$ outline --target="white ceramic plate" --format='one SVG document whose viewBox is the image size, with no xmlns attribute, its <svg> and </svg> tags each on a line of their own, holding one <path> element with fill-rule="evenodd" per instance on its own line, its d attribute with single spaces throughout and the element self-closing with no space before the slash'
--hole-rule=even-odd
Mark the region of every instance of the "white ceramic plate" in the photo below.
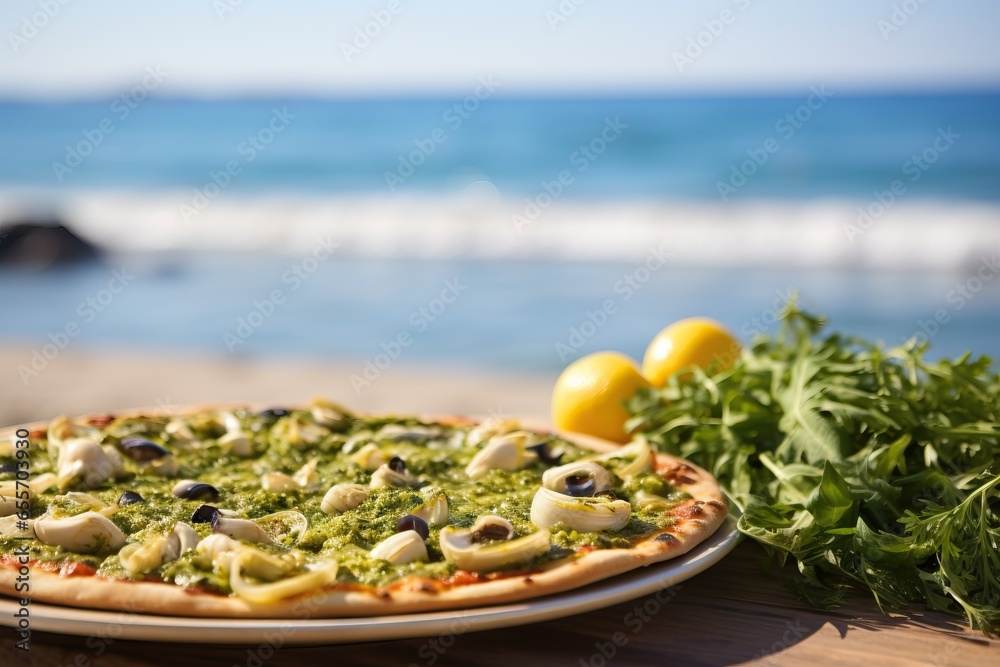
<svg viewBox="0 0 1000 667">
<path fill-rule="evenodd" d="M 397 639 L 494 629 L 545 621 L 599 609 L 663 590 L 699 574 L 720 560 L 734 548 L 740 538 L 731 515 L 714 534 L 684 556 L 618 576 L 580 589 L 524 602 L 475 609 L 376 617 L 296 620 L 282 619 L 212 619 L 158 616 L 119 612 L 96 611 L 39 604 L 30 604 L 31 630 L 83 636 L 180 643 L 256 644 L 268 633 L 279 633 L 284 645 L 333 644 Z M 17 603 L 9 598 L 0 598 L 0 625 L 15 626 Z"/>
</svg>

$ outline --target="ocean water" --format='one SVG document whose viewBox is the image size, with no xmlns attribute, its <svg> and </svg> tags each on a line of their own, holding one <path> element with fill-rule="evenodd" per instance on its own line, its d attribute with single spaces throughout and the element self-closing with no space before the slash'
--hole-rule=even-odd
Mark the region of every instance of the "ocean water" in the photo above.
<svg viewBox="0 0 1000 667">
<path fill-rule="evenodd" d="M 831 317 L 833 329 L 897 345 L 912 337 L 931 340 L 933 357 L 956 356 L 968 350 L 1000 359 L 1000 280 L 971 283 L 967 274 L 946 272 L 675 267 L 644 263 L 522 260 L 332 258 L 313 262 L 301 257 L 233 254 L 139 254 L 113 256 L 109 261 L 41 273 L 29 279 L 9 270 L 0 271 L 0 303 L 4 303 L 0 340 L 22 344 L 25 365 L 45 345 L 62 342 L 77 348 L 88 346 L 189 350 L 233 358 L 271 354 L 355 360 L 359 374 L 366 362 L 393 350 L 404 362 L 433 362 L 485 368 L 552 371 L 588 352 L 614 348 L 639 358 L 654 335 L 666 324 L 687 316 L 704 315 L 719 319 L 745 340 L 778 330 L 775 315 L 796 293 L 805 308 Z M 72 327 L 76 333 L 69 339 L 61 335 Z"/>
<path fill-rule="evenodd" d="M 780 97 L 727 98 L 523 99 L 482 90 L 479 98 L 384 100 L 262 100 L 216 101 L 122 98 L 74 103 L 0 102 L 0 221 L 44 213 L 56 215 L 109 253 L 103 263 L 45 271 L 0 270 L 0 340 L 24 345 L 26 357 L 75 323 L 74 345 L 189 349 L 235 355 L 300 354 L 370 360 L 405 335 L 411 342 L 399 353 L 414 361 L 440 360 L 477 366 L 553 369 L 590 350 L 617 349 L 636 355 L 665 323 L 692 314 L 715 316 L 745 337 L 774 329 L 772 313 L 796 289 L 806 306 L 832 316 L 835 328 L 897 344 L 914 335 L 931 339 L 936 355 L 974 351 L 1000 355 L 1000 265 L 1000 94 L 860 96 L 822 89 Z M 114 271 L 124 272 L 124 289 L 110 292 Z"/>
<path fill-rule="evenodd" d="M 502 198 L 532 196 L 566 169 L 575 177 L 564 196 L 585 199 L 611 198 L 720 200 L 718 182 L 727 182 L 755 152 L 761 163 L 729 200 L 833 198 L 867 200 L 900 177 L 908 182 L 910 197 L 1000 201 L 1000 94 L 933 96 L 854 96 L 823 88 L 820 96 L 808 90 L 791 97 L 513 99 L 483 92 L 484 99 L 336 100 L 185 101 L 130 98 L 57 104 L 0 102 L 0 181 L 3 185 L 50 189 L 139 189 L 146 192 L 200 188 L 232 159 L 242 168 L 225 189 L 226 194 L 309 193 L 325 196 L 367 193 L 382 197 L 462 190 L 472 179 L 491 181 Z M 904 166 L 950 130 L 951 144 L 925 166 Z M 88 152 L 74 168 L 71 154 Z"/>
</svg>

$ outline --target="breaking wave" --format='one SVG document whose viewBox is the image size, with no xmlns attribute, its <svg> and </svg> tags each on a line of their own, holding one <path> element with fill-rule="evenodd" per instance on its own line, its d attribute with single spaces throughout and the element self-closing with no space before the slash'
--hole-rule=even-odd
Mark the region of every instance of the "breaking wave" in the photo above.
<svg viewBox="0 0 1000 667">
<path fill-rule="evenodd" d="M 89 240 L 113 252 L 164 251 L 308 252 L 320 238 L 329 239 L 344 256 L 436 258 L 520 258 L 601 261 L 630 261 L 644 258 L 653 247 L 668 255 L 676 265 L 750 267 L 870 268 L 896 270 L 955 270 L 980 262 L 983 255 L 1000 251 L 1000 206 L 991 203 L 935 200 L 897 201 L 886 206 L 873 201 L 817 200 L 802 202 L 763 200 L 728 205 L 701 201 L 567 201 L 541 196 L 516 200 L 499 200 L 495 189 L 485 180 L 454 196 L 433 195 L 398 197 L 351 196 L 329 197 L 280 196 L 196 198 L 191 190 L 156 193 L 81 191 L 46 200 L 46 210 Z M 0 194 L 0 221 L 38 213 L 38 195 L 30 206 L 24 192 Z"/>
</svg>

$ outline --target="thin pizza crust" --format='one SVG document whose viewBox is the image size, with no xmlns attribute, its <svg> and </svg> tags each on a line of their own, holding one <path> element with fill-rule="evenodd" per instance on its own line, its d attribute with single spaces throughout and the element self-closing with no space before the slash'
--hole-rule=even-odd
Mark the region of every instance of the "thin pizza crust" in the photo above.
<svg viewBox="0 0 1000 667">
<path fill-rule="evenodd" d="M 32 601 L 83 608 L 194 617 L 229 618 L 281 618 L 298 619 L 385 615 L 479 607 L 524 600 L 562 592 L 685 554 L 716 531 L 727 515 L 726 499 L 713 476 L 693 463 L 659 452 L 655 456 L 655 470 L 676 487 L 693 497 L 669 511 L 677 518 L 673 525 L 653 532 L 629 548 L 595 550 L 548 564 L 543 570 L 516 574 L 486 581 L 446 586 L 430 578 L 410 577 L 380 589 L 357 587 L 334 588 L 272 604 L 256 604 L 236 597 L 183 588 L 167 583 L 122 581 L 90 576 L 66 576 L 33 567 L 30 580 Z M 20 597 L 15 588 L 17 569 L 11 560 L 0 565 L 0 594 Z M 575 434 L 560 435 L 583 448 L 601 451 L 617 449 L 615 444 Z M 32 424 L 14 428 L 44 429 L 45 424 Z M 200 406 L 195 410 L 218 410 L 220 406 Z M 438 417 L 439 423 L 464 419 Z"/>
</svg>

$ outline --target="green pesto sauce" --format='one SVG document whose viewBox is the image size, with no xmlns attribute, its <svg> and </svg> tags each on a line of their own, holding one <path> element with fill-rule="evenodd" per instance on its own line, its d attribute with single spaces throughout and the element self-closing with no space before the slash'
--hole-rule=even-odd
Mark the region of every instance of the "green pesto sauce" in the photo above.
<svg viewBox="0 0 1000 667">
<path fill-rule="evenodd" d="M 217 412 L 182 417 L 194 440 L 168 433 L 166 417 L 118 419 L 99 433 L 102 444 L 118 447 L 124 436 L 141 436 L 164 446 L 177 458 L 178 472 L 165 478 L 123 455 L 125 478 L 84 491 L 114 506 L 124 489 L 138 492 L 145 501 L 120 508 L 110 518 L 133 543 L 155 536 L 168 534 L 179 521 L 190 522 L 191 513 L 204 502 L 173 497 L 171 490 L 178 479 L 193 479 L 215 485 L 221 497 L 210 505 L 237 512 L 240 518 L 253 519 L 284 510 L 296 510 L 308 517 L 309 529 L 295 541 L 261 549 L 278 553 L 289 548 L 299 549 L 313 564 L 338 560 L 338 582 L 383 585 L 409 575 L 440 577 L 454 573 L 454 566 L 444 561 L 439 544 L 439 530 L 433 526 L 426 544 L 430 561 L 399 565 L 371 558 L 367 551 L 396 532 L 396 520 L 421 506 L 429 489 L 439 489 L 447 495 L 450 525 L 469 528 L 482 514 L 496 514 L 512 522 L 518 537 L 538 530 L 530 523 L 530 505 L 547 466 L 537 461 L 517 472 L 495 470 L 472 483 L 463 470 L 480 447 L 464 444 L 468 427 L 443 426 L 407 418 L 345 418 L 333 424 L 317 424 L 308 410 L 273 419 L 237 410 L 234 414 L 252 444 L 252 456 L 239 457 L 218 441 L 227 431 Z M 320 510 L 321 500 L 331 485 L 343 482 L 366 484 L 372 475 L 350 459 L 352 454 L 372 442 L 385 457 L 402 457 L 410 473 L 426 484 L 424 488 L 375 488 L 358 508 L 330 517 Z M 666 511 L 639 511 L 634 508 L 629 523 L 616 532 L 579 533 L 559 525 L 552 528 L 553 549 L 538 561 L 562 558 L 581 546 L 604 549 L 629 547 L 634 537 L 673 523 Z M 667 498 L 669 508 L 689 498 L 652 473 L 621 479 L 614 473 L 629 461 L 613 458 L 606 462 L 617 497 L 629 501 L 641 490 Z M 152 573 L 183 586 L 201 585 L 229 593 L 227 575 L 202 568 L 192 551 Z M 78 561 L 94 566 L 102 577 L 129 579 L 115 554 L 79 554 L 31 541 L 31 557 L 44 561 Z M 291 475 L 315 458 L 318 480 L 311 489 L 274 493 L 261 489 L 261 476 L 272 471 Z M 49 510 L 58 516 L 71 516 L 91 509 L 86 504 L 60 496 L 56 489 L 32 496 L 32 516 L 38 516 Z M 562 464 L 594 455 L 556 438 L 549 447 L 562 453 Z M 32 475 L 53 469 L 43 442 L 33 442 Z M 0 552 L 10 552 L 25 542 L 0 537 Z M 414 429 L 400 437 L 378 433 L 385 427 Z M 202 538 L 212 532 L 208 524 L 193 524 Z"/>
</svg>

